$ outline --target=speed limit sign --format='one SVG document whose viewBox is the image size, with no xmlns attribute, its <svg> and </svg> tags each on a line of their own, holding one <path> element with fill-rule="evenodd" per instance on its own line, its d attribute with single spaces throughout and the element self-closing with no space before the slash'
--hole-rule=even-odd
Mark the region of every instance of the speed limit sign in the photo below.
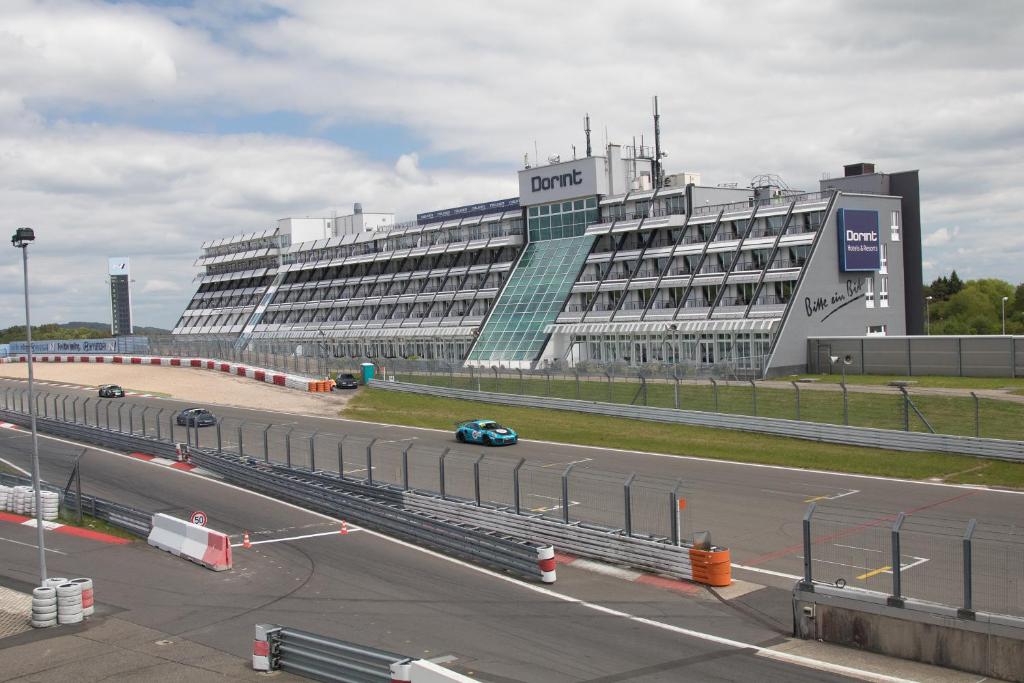
<svg viewBox="0 0 1024 683">
<path fill-rule="evenodd" d="M 207 516 L 205 512 L 199 511 L 198 510 L 191 513 L 190 521 L 194 524 L 205 527 L 207 523 Z"/>
</svg>

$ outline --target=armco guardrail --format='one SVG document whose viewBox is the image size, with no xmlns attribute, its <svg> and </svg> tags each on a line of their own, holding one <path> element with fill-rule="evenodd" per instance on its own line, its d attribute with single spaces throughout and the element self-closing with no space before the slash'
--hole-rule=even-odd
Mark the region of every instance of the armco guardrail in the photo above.
<svg viewBox="0 0 1024 683">
<path fill-rule="evenodd" d="M 81 508 L 82 512 L 141 537 L 146 537 L 152 527 L 152 513 L 82 493 L 81 499 L 82 503 Z M 43 482 L 41 488 L 58 493 L 61 497 L 61 505 L 67 510 L 78 511 L 79 507 L 76 491 L 63 492 L 60 488 Z M 16 485 L 32 485 L 32 479 L 0 472 L 0 483 L 11 486 Z"/>
<path fill-rule="evenodd" d="M 251 458 L 244 459 L 193 447 L 188 450 L 191 461 L 237 484 L 310 509 L 353 521 L 407 540 L 465 557 L 547 583 L 554 582 L 555 576 L 548 561 L 550 546 L 509 534 L 497 533 L 466 523 L 453 522 L 438 515 L 403 509 L 401 504 L 384 502 L 372 496 L 355 493 L 327 477 L 303 477 L 299 471 L 262 463 Z M 38 429 L 42 432 L 61 436 L 72 440 L 125 450 L 159 454 L 173 459 L 179 446 L 172 443 L 161 443 L 150 437 L 114 432 L 105 429 L 48 418 L 37 418 Z M 28 424 L 28 416 L 8 410 L 0 410 L 0 418 L 16 424 Z"/>
<path fill-rule="evenodd" d="M 945 452 L 1012 461 L 1024 462 L 1024 442 L 996 439 L 878 429 L 760 417 L 672 409 L 509 394 L 501 394 L 373 379 L 370 384 L 373 388 L 505 405 L 572 411 L 659 422 L 729 429 L 848 445 L 920 452 Z"/>
<path fill-rule="evenodd" d="M 475 679 L 451 671 L 433 663 L 378 649 L 326 637 L 297 629 L 268 624 L 256 624 L 252 660 L 253 670 L 263 672 L 280 670 L 321 681 L 401 683 L 439 683 L 443 681 L 474 683 Z"/>
<path fill-rule="evenodd" d="M 284 373 L 245 364 L 206 358 L 191 358 L 147 356 L 69 354 L 32 354 L 33 362 L 54 363 L 87 363 L 137 365 L 153 365 L 167 367 L 177 367 L 213 370 L 270 384 L 311 392 L 324 392 L 331 391 L 332 381 L 316 379 Z M 3 363 L 27 362 L 27 354 L 19 354 L 0 359 Z"/>
</svg>

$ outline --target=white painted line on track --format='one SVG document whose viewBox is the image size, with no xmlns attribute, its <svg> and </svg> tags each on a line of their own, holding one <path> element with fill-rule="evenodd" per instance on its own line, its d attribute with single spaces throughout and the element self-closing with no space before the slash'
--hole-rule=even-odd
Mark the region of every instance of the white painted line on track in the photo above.
<svg viewBox="0 0 1024 683">
<path fill-rule="evenodd" d="M 803 576 L 756 567 L 742 565 L 734 562 L 731 565 L 733 569 L 737 569 L 759 573 L 784 578 L 798 580 L 798 581 L 803 580 Z"/>
<path fill-rule="evenodd" d="M 283 538 L 254 541 L 250 542 L 250 546 L 291 541 L 317 537 L 346 535 L 340 530 L 297 536 Z M 352 526 L 347 528 L 347 533 L 358 531 L 362 531 L 362 528 Z M 244 547 L 243 543 L 230 544 L 232 548 L 239 547 Z"/>
<path fill-rule="evenodd" d="M 368 529 L 363 529 L 363 533 L 388 541 L 433 557 L 552 598 L 577 605 L 581 607 L 692 638 L 752 652 L 753 654 L 785 663 L 822 671 L 855 677 L 879 683 L 913 683 L 908 680 L 783 652 L 775 651 L 768 648 L 656 621 L 588 602 L 475 565 Z M 222 481 L 186 471 L 169 468 L 159 468 L 163 472 L 175 472 L 182 476 L 197 477 L 214 484 L 230 488 L 335 522 L 335 518 Z M 146 464 L 148 463 L 121 453 L 60 438 L 39 434 L 40 437 L 114 455 L 131 462 Z"/>
<path fill-rule="evenodd" d="M 0 537 L 0 541 L 8 542 L 14 544 L 35 548 L 38 548 L 38 545 L 24 542 L 18 541 L 11 539 Z M 68 553 L 54 549 L 50 548 L 45 548 L 46 552 L 54 553 L 60 555 L 67 555 Z"/>
<path fill-rule="evenodd" d="M 0 462 L 18 471 L 27 476 L 31 476 L 31 473 L 27 470 L 24 469 L 5 459 L 0 458 Z"/>
</svg>

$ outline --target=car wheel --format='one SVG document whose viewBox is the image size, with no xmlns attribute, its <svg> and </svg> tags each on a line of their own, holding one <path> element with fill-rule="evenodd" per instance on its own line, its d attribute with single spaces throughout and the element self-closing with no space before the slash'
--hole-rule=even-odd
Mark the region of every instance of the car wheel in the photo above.
<svg viewBox="0 0 1024 683">
<path fill-rule="evenodd" d="M 493 445 L 492 438 L 488 435 L 484 435 L 483 440 L 483 444 L 489 447 Z"/>
<path fill-rule="evenodd" d="M 465 443 L 466 439 L 464 433 L 461 431 L 457 431 L 456 434 L 456 440 L 461 443 Z"/>
</svg>

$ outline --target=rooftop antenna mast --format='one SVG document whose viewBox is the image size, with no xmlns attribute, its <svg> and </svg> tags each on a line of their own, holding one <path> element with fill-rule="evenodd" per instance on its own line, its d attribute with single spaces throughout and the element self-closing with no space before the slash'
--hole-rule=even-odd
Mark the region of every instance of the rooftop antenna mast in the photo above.
<svg viewBox="0 0 1024 683">
<path fill-rule="evenodd" d="M 662 156 L 660 146 L 660 116 L 658 108 L 658 96 L 653 96 L 653 111 L 655 140 L 654 181 L 655 188 L 660 188 L 662 184 L 661 160 Z"/>
<path fill-rule="evenodd" d="M 584 127 L 586 142 L 586 157 L 592 157 L 591 138 L 591 132 L 589 112 L 584 117 Z"/>
</svg>

